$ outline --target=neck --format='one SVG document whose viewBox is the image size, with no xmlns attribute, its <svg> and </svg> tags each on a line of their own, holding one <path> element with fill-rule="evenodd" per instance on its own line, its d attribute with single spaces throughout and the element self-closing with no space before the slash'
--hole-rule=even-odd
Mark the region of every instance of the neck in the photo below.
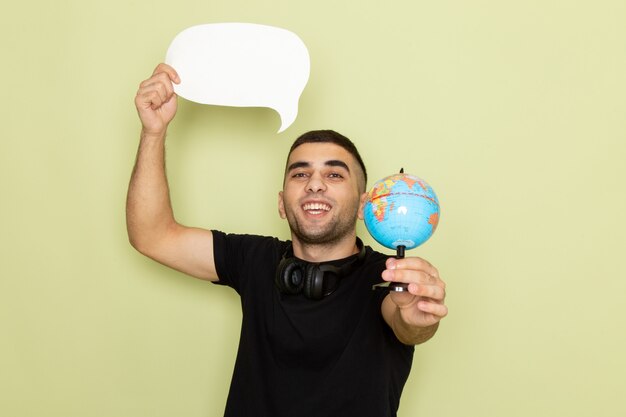
<svg viewBox="0 0 626 417">
<path fill-rule="evenodd" d="M 296 236 L 292 236 L 294 256 L 305 261 L 315 263 L 326 262 L 334 260 L 346 258 L 359 252 L 356 242 L 356 235 L 355 233 L 345 237 L 338 241 L 330 243 L 305 243 L 300 241 Z"/>
</svg>

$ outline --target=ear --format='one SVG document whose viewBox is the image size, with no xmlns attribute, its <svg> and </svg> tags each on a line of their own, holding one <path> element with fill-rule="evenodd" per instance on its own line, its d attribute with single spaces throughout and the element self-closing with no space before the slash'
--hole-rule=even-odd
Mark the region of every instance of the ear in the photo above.
<svg viewBox="0 0 626 417">
<path fill-rule="evenodd" d="M 361 193 L 359 207 L 357 215 L 358 217 L 358 219 L 363 220 L 364 218 L 364 210 L 365 204 L 367 200 L 367 196 L 368 194 L 366 192 L 362 194 Z"/>
<path fill-rule="evenodd" d="M 286 215 L 284 207 L 283 195 L 283 191 L 279 191 L 278 196 L 278 209 L 279 215 L 282 219 L 286 219 Z"/>
</svg>

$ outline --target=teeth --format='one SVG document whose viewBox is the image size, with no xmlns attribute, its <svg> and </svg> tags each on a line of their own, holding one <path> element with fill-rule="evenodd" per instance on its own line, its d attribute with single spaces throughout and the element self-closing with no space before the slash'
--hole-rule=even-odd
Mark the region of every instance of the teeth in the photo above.
<svg viewBox="0 0 626 417">
<path fill-rule="evenodd" d="M 304 211 L 305 210 L 310 211 L 328 211 L 330 210 L 330 206 L 322 203 L 308 203 L 303 206 Z"/>
</svg>

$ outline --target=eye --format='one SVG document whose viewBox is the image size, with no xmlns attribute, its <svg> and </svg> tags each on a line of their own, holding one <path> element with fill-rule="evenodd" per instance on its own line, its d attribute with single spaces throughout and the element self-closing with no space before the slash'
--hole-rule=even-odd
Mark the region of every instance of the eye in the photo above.
<svg viewBox="0 0 626 417">
<path fill-rule="evenodd" d="M 344 178 L 343 175 L 337 172 L 331 172 L 328 176 L 329 178 L 336 179 L 342 179 Z"/>
<path fill-rule="evenodd" d="M 296 173 L 292 174 L 292 178 L 305 178 L 307 177 L 307 173 L 303 172 L 294 172 Z"/>
</svg>

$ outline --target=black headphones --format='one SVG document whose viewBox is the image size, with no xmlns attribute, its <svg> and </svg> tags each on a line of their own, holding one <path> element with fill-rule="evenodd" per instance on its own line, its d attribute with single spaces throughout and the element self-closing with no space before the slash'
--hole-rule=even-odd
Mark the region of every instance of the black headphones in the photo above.
<svg viewBox="0 0 626 417">
<path fill-rule="evenodd" d="M 364 261 L 366 251 L 362 241 L 357 237 L 357 246 L 359 250 L 358 255 L 351 260 L 338 267 L 330 264 L 314 263 L 307 262 L 294 257 L 291 244 L 283 255 L 276 272 L 275 281 L 276 286 L 281 293 L 293 295 L 301 293 L 307 298 L 314 300 L 319 300 L 331 294 L 337 287 L 341 278 L 349 274 Z"/>
</svg>

